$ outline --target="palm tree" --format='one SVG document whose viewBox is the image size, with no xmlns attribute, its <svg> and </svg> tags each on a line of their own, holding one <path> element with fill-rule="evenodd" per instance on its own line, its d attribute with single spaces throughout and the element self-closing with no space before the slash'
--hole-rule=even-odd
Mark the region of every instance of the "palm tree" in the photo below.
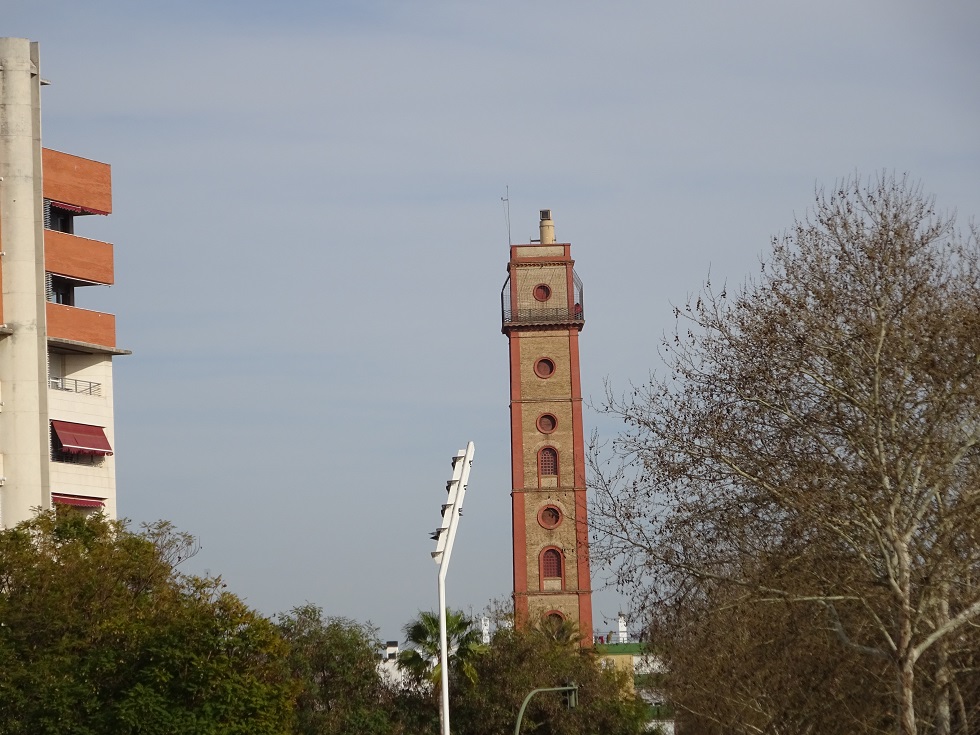
<svg viewBox="0 0 980 735">
<path fill-rule="evenodd" d="M 570 647 L 580 646 L 584 636 L 580 631 L 577 623 L 557 616 L 549 616 L 542 618 L 532 626 L 533 632 L 551 642 L 560 645 Z"/>
<path fill-rule="evenodd" d="M 399 653 L 398 666 L 417 684 L 425 683 L 435 685 L 441 678 L 439 620 L 438 613 L 425 611 L 403 628 L 406 642 L 413 647 Z M 474 658 L 488 650 L 481 640 L 481 634 L 474 626 L 473 622 L 460 611 L 447 611 L 446 618 L 447 629 L 448 661 L 450 670 L 458 670 L 471 681 L 475 683 L 477 675 L 473 662 Z"/>
</svg>

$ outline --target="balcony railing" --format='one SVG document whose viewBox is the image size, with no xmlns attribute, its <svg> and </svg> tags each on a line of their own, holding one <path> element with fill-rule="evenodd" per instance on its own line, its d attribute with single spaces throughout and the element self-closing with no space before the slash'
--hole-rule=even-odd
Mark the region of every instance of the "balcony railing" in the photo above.
<svg viewBox="0 0 980 735">
<path fill-rule="evenodd" d="M 69 378 L 57 377 L 49 377 L 49 387 L 53 389 L 87 395 L 96 396 L 101 396 L 101 384 L 94 382 Z"/>
<path fill-rule="evenodd" d="M 581 307 L 576 309 L 560 308 L 547 308 L 528 306 L 515 309 L 504 307 L 502 311 L 502 320 L 504 325 L 510 325 L 559 324 L 569 323 L 578 324 L 584 324 L 584 313 Z"/>
<path fill-rule="evenodd" d="M 501 291 L 502 326 L 505 330 L 510 326 L 533 325 L 574 325 L 581 329 L 584 324 L 584 299 L 582 282 L 573 271 L 573 289 L 570 307 L 564 296 L 560 300 L 563 306 L 547 306 L 546 303 L 553 304 L 559 299 L 552 298 L 547 302 L 539 302 L 526 295 L 512 298 L 512 283 L 509 275 Z"/>
<path fill-rule="evenodd" d="M 44 250 L 45 270 L 50 273 L 90 283 L 112 284 L 114 280 L 113 270 L 114 264 L 112 244 L 53 230 L 46 230 L 44 234 Z"/>
<path fill-rule="evenodd" d="M 100 455 L 96 455 L 67 452 L 53 446 L 51 450 L 51 461 L 56 462 L 78 465 L 97 466 L 102 466 L 105 461 L 105 457 Z"/>
<path fill-rule="evenodd" d="M 48 302 L 46 306 L 47 318 L 47 332 L 49 338 L 68 340 L 106 347 L 114 348 L 116 343 L 115 326 L 115 316 L 111 314 L 88 310 L 62 304 Z"/>
</svg>

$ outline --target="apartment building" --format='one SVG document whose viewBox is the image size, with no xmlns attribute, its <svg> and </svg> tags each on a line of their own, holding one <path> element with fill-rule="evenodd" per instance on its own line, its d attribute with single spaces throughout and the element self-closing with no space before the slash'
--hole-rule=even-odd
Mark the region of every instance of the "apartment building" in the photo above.
<svg viewBox="0 0 980 735">
<path fill-rule="evenodd" d="M 117 347 L 114 315 L 85 309 L 86 291 L 114 283 L 113 245 L 81 236 L 87 217 L 108 215 L 112 210 L 111 172 L 108 164 L 41 147 L 41 77 L 37 42 L 16 38 L 0 38 L 0 527 L 6 528 L 31 517 L 37 508 L 68 505 L 116 516 L 112 357 L 130 353 Z"/>
</svg>

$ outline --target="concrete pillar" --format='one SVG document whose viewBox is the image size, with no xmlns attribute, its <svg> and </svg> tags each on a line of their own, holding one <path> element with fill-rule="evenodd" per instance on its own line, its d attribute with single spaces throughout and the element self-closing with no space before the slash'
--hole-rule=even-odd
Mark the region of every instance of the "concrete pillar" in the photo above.
<svg viewBox="0 0 980 735">
<path fill-rule="evenodd" d="M 41 167 L 40 91 L 38 45 L 26 39 L 0 38 L 0 211 L 3 322 L 13 333 L 0 338 L 0 449 L 2 453 L 4 484 L 0 489 L 0 526 L 9 527 L 32 516 L 31 507 L 49 507 L 49 435 L 47 401 L 47 349 L 45 310 L 43 231 L 43 201 Z"/>
</svg>

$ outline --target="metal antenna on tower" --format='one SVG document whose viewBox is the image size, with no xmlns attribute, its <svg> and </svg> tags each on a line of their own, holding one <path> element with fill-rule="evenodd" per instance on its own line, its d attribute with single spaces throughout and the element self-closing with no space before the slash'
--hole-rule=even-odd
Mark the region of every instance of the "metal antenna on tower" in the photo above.
<svg viewBox="0 0 980 735">
<path fill-rule="evenodd" d="M 512 245 L 510 212 L 509 203 L 509 185 L 505 185 L 505 196 L 500 199 L 504 203 L 506 226 L 507 224 L 508 246 Z"/>
</svg>

